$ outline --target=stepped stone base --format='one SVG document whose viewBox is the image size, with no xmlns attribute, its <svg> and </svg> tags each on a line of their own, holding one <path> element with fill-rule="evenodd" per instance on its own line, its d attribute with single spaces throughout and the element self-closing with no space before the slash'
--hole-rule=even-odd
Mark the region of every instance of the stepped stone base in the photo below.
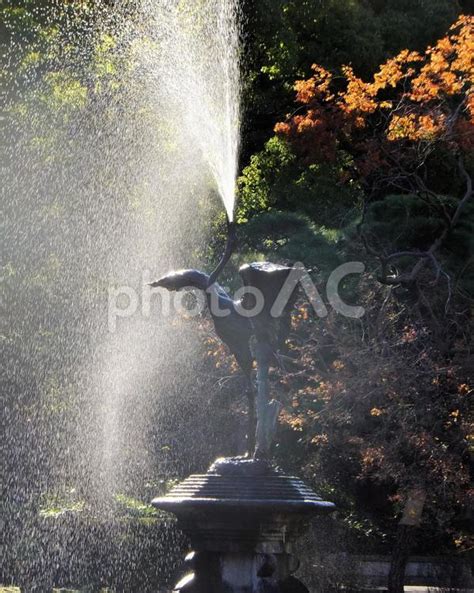
<svg viewBox="0 0 474 593">
<path fill-rule="evenodd" d="M 177 516 L 179 526 L 189 537 L 194 551 L 186 559 L 190 572 L 176 587 L 174 591 L 194 593 L 307 593 L 307 588 L 291 574 L 298 568 L 298 562 L 292 555 L 292 542 L 301 534 L 312 515 L 332 512 L 334 504 L 322 500 L 298 478 L 285 475 L 266 461 L 241 458 L 227 458 L 216 461 L 206 474 L 191 476 L 171 490 L 169 494 L 151 502 L 155 507 L 171 512 Z"/>
</svg>

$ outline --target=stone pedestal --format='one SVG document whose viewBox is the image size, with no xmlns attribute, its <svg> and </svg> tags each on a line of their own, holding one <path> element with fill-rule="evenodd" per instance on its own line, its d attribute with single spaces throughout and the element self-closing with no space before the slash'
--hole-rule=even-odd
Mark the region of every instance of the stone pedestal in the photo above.
<svg viewBox="0 0 474 593">
<path fill-rule="evenodd" d="M 186 559 L 190 573 L 179 582 L 174 591 L 186 593 L 307 593 L 306 587 L 291 574 L 298 568 L 298 561 L 292 555 L 292 543 L 304 529 L 312 515 L 332 512 L 334 504 L 322 500 L 299 479 L 284 475 L 265 461 L 241 458 L 230 458 L 216 461 L 206 474 L 191 476 L 175 487 L 166 496 L 152 501 L 154 507 L 174 513 L 178 519 L 178 525 L 190 539 L 194 551 Z"/>
</svg>

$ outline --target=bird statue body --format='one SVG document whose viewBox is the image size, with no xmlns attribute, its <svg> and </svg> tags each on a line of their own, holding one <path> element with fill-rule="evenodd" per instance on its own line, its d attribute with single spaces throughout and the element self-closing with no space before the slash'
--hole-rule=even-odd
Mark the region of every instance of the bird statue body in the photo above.
<svg viewBox="0 0 474 593">
<path fill-rule="evenodd" d="M 226 291 L 216 282 L 210 282 L 211 277 L 203 272 L 193 269 L 188 269 L 172 272 L 151 283 L 151 287 L 160 287 L 170 291 L 177 291 L 192 287 L 201 290 L 205 293 L 207 304 L 217 336 L 226 344 L 246 377 L 247 385 L 248 415 L 249 420 L 248 435 L 248 451 L 252 452 L 255 445 L 255 428 L 256 424 L 255 409 L 255 392 L 252 379 L 253 363 L 254 358 L 251 351 L 250 342 L 253 330 L 249 319 L 238 312 L 239 301 L 233 301 Z"/>
<path fill-rule="evenodd" d="M 210 275 L 195 269 L 189 269 L 172 272 L 151 283 L 151 287 L 160 287 L 173 292 L 192 287 L 205 292 L 208 307 L 217 336 L 226 344 L 244 373 L 247 381 L 247 389 L 249 428 L 247 437 L 248 451 L 258 457 L 268 457 L 275 432 L 276 423 L 281 404 L 269 398 L 269 369 L 272 364 L 280 365 L 279 349 L 285 342 L 291 329 L 291 311 L 297 294 L 294 286 L 285 292 L 286 282 L 293 269 L 268 262 L 256 262 L 242 266 L 239 272 L 244 285 L 255 295 L 255 290 L 263 296 L 263 308 L 251 319 L 246 315 L 242 314 L 242 310 L 248 309 L 248 298 L 235 302 L 217 282 L 217 278 L 231 257 L 236 244 L 236 224 L 227 220 L 227 241 L 224 253 L 216 268 Z M 272 307 L 282 295 L 285 302 L 282 310 L 275 315 Z M 253 382 L 253 369 L 254 357 L 257 363 L 257 397 Z"/>
</svg>

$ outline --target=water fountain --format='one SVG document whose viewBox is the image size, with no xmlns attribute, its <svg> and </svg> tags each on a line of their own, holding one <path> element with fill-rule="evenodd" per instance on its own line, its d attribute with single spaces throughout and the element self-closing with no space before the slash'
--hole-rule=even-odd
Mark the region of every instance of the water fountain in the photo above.
<svg viewBox="0 0 474 593">
<path fill-rule="evenodd" d="M 163 497 L 157 498 L 152 503 L 156 508 L 169 511 L 178 516 L 178 524 L 190 539 L 194 551 L 186 559 L 191 572 L 175 587 L 177 591 L 197 593 L 277 593 L 307 591 L 292 574 L 298 562 L 291 555 L 292 543 L 312 515 L 329 512 L 334 508 L 331 503 L 323 501 L 299 480 L 281 473 L 271 461 L 270 451 L 280 404 L 270 399 L 268 376 L 270 365 L 275 363 L 278 351 L 288 335 L 291 322 L 290 315 L 296 292 L 289 293 L 278 316 L 271 315 L 272 306 L 292 269 L 267 263 L 254 263 L 242 267 L 240 271 L 244 285 L 261 292 L 264 302 L 260 314 L 249 319 L 240 313 L 239 305 L 251 308 L 253 303 L 237 303 L 217 284 L 217 280 L 235 248 L 235 226 L 233 222 L 238 129 L 237 109 L 228 107 L 239 103 L 235 94 L 239 85 L 226 85 L 224 108 L 230 126 L 226 126 L 227 149 L 216 152 L 224 161 L 218 166 L 210 163 L 227 214 L 228 240 L 223 257 L 213 272 L 208 275 L 197 270 L 183 270 L 165 275 L 150 286 L 175 291 L 192 286 L 205 292 L 217 335 L 226 343 L 246 376 L 249 424 L 247 434 L 248 456 L 218 459 L 204 475 L 192 475 Z M 238 38 L 235 24 L 228 29 L 234 36 L 228 39 L 229 47 L 235 49 Z M 206 127 L 206 133 L 195 141 L 206 144 L 215 135 Z M 226 81 L 238 79 L 238 72 L 224 68 Z M 254 358 L 257 364 L 257 389 L 255 394 L 252 376 Z M 216 313 L 215 306 L 227 313 L 226 317 Z M 233 20 L 235 11 L 225 13 Z M 201 89 L 202 81 L 198 79 L 196 89 Z M 232 68 L 239 67 L 235 60 Z M 210 123 L 220 120 L 213 117 Z"/>
<path fill-rule="evenodd" d="M 191 540 L 193 551 L 186 559 L 191 571 L 176 586 L 175 590 L 184 593 L 307 593 L 308 589 L 291 573 L 299 566 L 292 554 L 292 544 L 307 524 L 312 515 L 331 512 L 335 505 L 321 499 L 298 479 L 284 474 L 271 463 L 271 447 L 280 406 L 278 402 L 270 399 L 268 374 L 271 365 L 277 362 L 278 350 L 288 336 L 291 323 L 290 315 L 296 296 L 296 288 L 285 291 L 286 281 L 293 270 L 288 267 L 265 262 L 244 265 L 239 271 L 244 284 L 253 291 L 246 293 L 242 303 L 234 303 L 214 282 L 230 255 L 234 241 L 230 233 L 226 252 L 217 269 L 209 276 L 195 270 L 170 274 L 152 284 L 172 290 L 183 288 L 188 281 L 207 293 L 211 315 L 215 318 L 216 329 L 238 360 L 245 346 L 254 356 L 257 366 L 257 415 L 256 438 L 249 432 L 249 456 L 218 459 L 205 474 L 191 476 L 175 487 L 164 497 L 157 498 L 151 503 L 157 508 L 177 515 L 178 524 Z M 212 294 L 219 296 L 229 311 L 229 317 L 214 317 Z M 239 315 L 239 305 L 249 312 L 255 305 L 259 297 L 262 305 L 254 315 L 248 318 L 240 310 L 242 331 L 233 319 Z M 218 330 L 223 318 L 228 321 L 227 333 Z M 278 298 L 285 299 L 276 315 L 274 306 Z"/>
</svg>

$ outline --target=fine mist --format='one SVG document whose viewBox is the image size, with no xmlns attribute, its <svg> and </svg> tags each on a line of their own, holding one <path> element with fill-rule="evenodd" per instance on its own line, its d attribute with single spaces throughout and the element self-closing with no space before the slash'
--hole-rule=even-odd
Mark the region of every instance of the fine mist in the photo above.
<svg viewBox="0 0 474 593">
<path fill-rule="evenodd" d="M 100 17 L 78 24 L 66 19 L 57 24 L 45 43 L 50 61 L 32 65 L 16 80 L 5 112 L 2 143 L 5 147 L 3 190 L 6 204 L 4 240 L 6 301 L 10 323 L 6 337 L 8 440 L 28 436 L 15 446 L 17 458 L 10 463 L 29 468 L 25 475 L 35 475 L 35 489 L 44 492 L 80 482 L 84 497 L 101 497 L 126 489 L 134 479 L 150 481 L 158 460 L 151 460 L 150 438 L 163 443 L 164 452 L 172 448 L 172 433 L 184 425 L 178 401 L 196 381 L 195 374 L 202 346 L 195 324 L 184 322 L 172 311 L 165 315 L 155 295 L 148 308 L 143 303 L 143 284 L 173 268 L 200 266 L 200 254 L 208 242 L 211 218 L 223 208 L 216 196 L 221 195 L 228 215 L 232 219 L 239 130 L 238 32 L 235 4 L 210 0 L 201 2 L 126 2 L 96 7 Z M 134 315 L 119 317 L 112 332 L 109 321 L 110 291 L 120 294 L 119 308 L 127 308 L 131 291 L 138 296 Z M 172 463 L 176 475 L 194 463 L 192 450 L 189 459 Z M 28 498 L 19 477 L 11 476 L 10 488 Z M 197 399 L 189 405 L 188 414 L 203 404 Z M 23 41 L 12 39 L 12 57 Z"/>
</svg>

